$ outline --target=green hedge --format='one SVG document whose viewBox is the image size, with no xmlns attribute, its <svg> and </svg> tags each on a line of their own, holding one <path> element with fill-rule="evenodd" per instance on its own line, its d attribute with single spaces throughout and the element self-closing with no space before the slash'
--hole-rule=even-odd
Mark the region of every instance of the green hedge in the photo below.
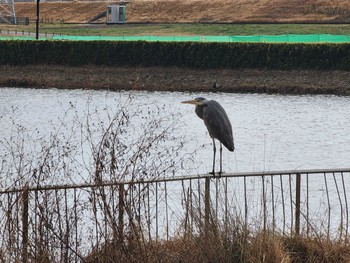
<svg viewBox="0 0 350 263">
<path fill-rule="evenodd" d="M 91 64 L 96 65 L 119 66 L 173 66 L 195 68 L 255 68 L 278 69 L 335 69 L 350 70 L 350 44 L 278 44 L 256 43 L 205 43 L 183 42 L 145 42 L 141 41 L 133 42 L 89 41 L 0 41 L 0 64 L 22 65 L 39 64 L 54 64 L 72 66 L 81 66 Z"/>
</svg>

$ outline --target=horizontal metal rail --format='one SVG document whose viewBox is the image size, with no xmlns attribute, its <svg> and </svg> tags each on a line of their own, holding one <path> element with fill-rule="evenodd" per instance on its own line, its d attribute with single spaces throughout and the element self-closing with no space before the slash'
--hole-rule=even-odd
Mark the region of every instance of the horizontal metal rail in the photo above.
<svg viewBox="0 0 350 263">
<path fill-rule="evenodd" d="M 313 174 L 328 173 L 339 173 L 350 172 L 350 168 L 336 168 L 334 169 L 314 169 L 292 170 L 271 171 L 257 172 L 226 173 L 224 173 L 220 176 L 215 177 L 211 174 L 204 174 L 181 176 L 177 176 L 166 178 L 159 178 L 144 180 L 131 180 L 133 181 L 126 180 L 115 182 L 102 182 L 98 184 L 95 182 L 76 184 L 49 185 L 47 186 L 32 186 L 18 187 L 0 190 L 0 194 L 9 193 L 15 193 L 22 192 L 25 187 L 29 191 L 59 190 L 68 189 L 75 189 L 98 187 L 105 187 L 122 185 L 129 184 L 151 183 L 168 182 L 180 181 L 197 179 L 214 178 L 218 179 L 223 178 L 253 177 L 269 176 L 280 175 L 303 174 L 307 174 L 311 175 Z"/>
</svg>

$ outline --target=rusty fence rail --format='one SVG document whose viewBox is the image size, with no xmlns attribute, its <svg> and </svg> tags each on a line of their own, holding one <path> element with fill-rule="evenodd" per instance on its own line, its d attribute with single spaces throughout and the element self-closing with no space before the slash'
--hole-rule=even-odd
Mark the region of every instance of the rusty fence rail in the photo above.
<svg viewBox="0 0 350 263">
<path fill-rule="evenodd" d="M 61 262 L 84 262 L 87 255 L 104 248 L 104 244 L 116 240 L 125 240 L 136 234 L 144 240 L 168 240 L 176 236 L 188 233 L 199 233 L 206 230 L 209 224 L 214 221 L 218 224 L 224 226 L 235 224 L 250 231 L 268 230 L 291 236 L 299 235 L 320 236 L 345 242 L 349 242 L 349 206 L 347 195 L 350 190 L 350 168 L 348 169 L 283 171 L 258 173 L 243 173 L 225 174 L 220 178 L 213 178 L 208 175 L 178 177 L 145 181 L 132 181 L 97 183 L 87 183 L 78 185 L 30 186 L 0 191 L 0 258 L 2 262 L 56 261 Z"/>
</svg>

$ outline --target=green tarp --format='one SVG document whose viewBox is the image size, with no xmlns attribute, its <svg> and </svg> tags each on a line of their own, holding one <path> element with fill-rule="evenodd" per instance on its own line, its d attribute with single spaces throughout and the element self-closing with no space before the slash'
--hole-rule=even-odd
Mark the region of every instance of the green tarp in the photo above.
<svg viewBox="0 0 350 263">
<path fill-rule="evenodd" d="M 42 40 L 50 39 L 55 40 L 63 40 L 86 41 L 132 41 L 151 41 L 174 42 L 214 42 L 245 42 L 258 43 L 256 42 L 265 43 L 350 43 L 350 35 L 342 35 L 320 34 L 296 35 L 287 34 L 285 35 L 264 35 L 242 36 L 65 36 L 55 35 L 51 38 L 39 38 Z M 34 37 L 14 36 L 0 36 L 0 40 L 34 40 Z"/>
</svg>

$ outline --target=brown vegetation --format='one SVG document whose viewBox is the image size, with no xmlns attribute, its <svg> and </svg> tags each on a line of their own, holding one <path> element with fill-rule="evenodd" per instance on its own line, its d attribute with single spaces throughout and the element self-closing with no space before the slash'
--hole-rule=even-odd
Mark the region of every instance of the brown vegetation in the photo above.
<svg viewBox="0 0 350 263">
<path fill-rule="evenodd" d="M 179 1 L 173 0 L 137 0 L 127 3 L 127 21 L 130 22 L 335 22 L 350 23 L 350 1 L 346 0 L 300 0 L 296 1 L 282 0 L 212 0 L 183 0 Z M 57 22 L 86 23 L 95 16 L 106 10 L 106 6 L 116 2 L 78 2 L 44 2 L 40 4 L 41 12 L 41 18 L 48 21 Z M 32 20 L 35 20 L 36 8 L 35 2 L 27 3 L 16 2 L 16 15 L 22 17 L 28 17 Z"/>
<path fill-rule="evenodd" d="M 115 262 L 116 257 L 123 262 L 166 262 L 170 263 L 185 262 L 214 262 L 218 263 L 235 262 L 247 262 L 256 263 L 260 262 L 277 263 L 345 263 L 350 261 L 350 248 L 346 244 L 321 238 L 315 238 L 299 236 L 300 237 L 290 237 L 276 233 L 265 231 L 253 234 L 239 230 L 236 233 L 234 226 L 229 226 L 226 230 L 217 228 L 220 226 L 213 224 L 207 234 L 202 233 L 198 235 L 191 234 L 183 236 L 179 236 L 166 241 L 152 241 L 129 239 L 121 242 L 112 241 L 100 247 L 100 250 L 93 250 L 85 259 L 87 263 L 98 262 Z"/>
</svg>

